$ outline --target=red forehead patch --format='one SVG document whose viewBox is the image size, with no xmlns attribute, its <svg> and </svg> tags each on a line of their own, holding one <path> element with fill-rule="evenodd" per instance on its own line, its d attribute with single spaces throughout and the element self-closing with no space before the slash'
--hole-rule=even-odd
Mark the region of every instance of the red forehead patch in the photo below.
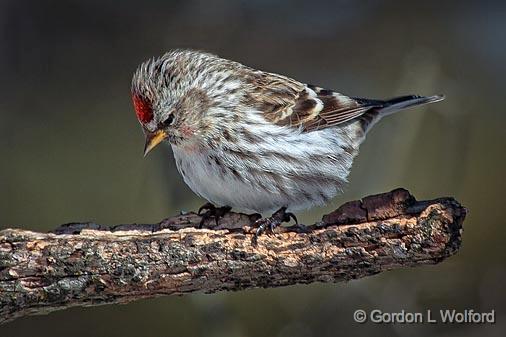
<svg viewBox="0 0 506 337">
<path fill-rule="evenodd" d="M 132 96 L 134 108 L 138 119 L 141 122 L 145 124 L 150 122 L 153 118 L 153 113 L 152 109 L 151 104 L 141 97 L 137 95 Z"/>
</svg>

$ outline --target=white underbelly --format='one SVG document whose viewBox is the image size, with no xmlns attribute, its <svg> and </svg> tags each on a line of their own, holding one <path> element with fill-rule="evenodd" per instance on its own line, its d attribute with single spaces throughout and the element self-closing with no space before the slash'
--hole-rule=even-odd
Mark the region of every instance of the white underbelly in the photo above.
<svg viewBox="0 0 506 337">
<path fill-rule="evenodd" d="M 174 156 L 176 161 L 176 165 L 185 182 L 196 194 L 217 206 L 230 206 L 238 210 L 249 212 L 260 212 L 273 211 L 278 209 L 284 205 L 283 197 L 279 194 L 272 193 L 251 181 L 238 179 L 232 171 L 220 166 L 210 158 L 208 153 L 193 153 L 189 154 L 173 146 Z"/>
<path fill-rule="evenodd" d="M 177 167 L 185 182 L 196 194 L 217 206 L 228 206 L 241 211 L 262 213 L 273 212 L 284 206 L 293 211 L 304 209 L 324 204 L 338 193 L 345 182 L 337 174 L 334 181 L 316 185 L 314 182 L 294 179 L 289 179 L 285 176 L 273 177 L 272 174 L 262 177 L 262 174 L 252 174 L 246 170 L 239 172 L 231 169 L 214 161 L 213 153 L 205 152 L 188 152 L 172 145 Z M 280 183 L 284 188 L 279 188 Z"/>
<path fill-rule="evenodd" d="M 324 204 L 342 190 L 363 137 L 357 130 L 361 130 L 360 122 L 338 128 L 305 133 L 271 126 L 263 127 L 256 126 L 249 131 L 258 133 L 263 142 L 247 142 L 242 139 L 238 142 L 225 144 L 220 149 L 184 148 L 172 145 L 177 167 L 185 182 L 196 194 L 218 206 L 230 206 L 235 209 L 250 212 L 273 212 L 284 206 L 293 211 Z M 355 136 L 362 139 L 354 139 Z"/>
</svg>

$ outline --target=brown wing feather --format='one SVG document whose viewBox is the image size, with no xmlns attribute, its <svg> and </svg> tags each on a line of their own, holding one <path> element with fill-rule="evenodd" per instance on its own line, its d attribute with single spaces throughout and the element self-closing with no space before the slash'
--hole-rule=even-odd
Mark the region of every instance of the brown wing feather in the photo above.
<svg viewBox="0 0 506 337">
<path fill-rule="evenodd" d="M 240 75 L 250 87 L 249 94 L 243 97 L 243 103 L 247 105 L 255 107 L 259 111 L 263 112 L 266 120 L 278 125 L 283 125 L 285 119 L 290 117 L 292 113 L 291 108 L 295 105 L 300 93 L 304 90 L 304 85 L 297 81 L 280 75 L 257 71 L 248 68 Z"/>
<path fill-rule="evenodd" d="M 304 131 L 309 132 L 338 125 L 359 117 L 372 108 L 381 106 L 380 101 L 359 100 L 348 97 L 335 92 L 311 85 L 305 85 L 292 79 L 279 75 L 262 72 L 247 72 L 248 82 L 253 84 L 252 94 L 246 98 L 245 103 L 255 106 L 258 110 L 263 112 L 265 119 L 277 125 L 298 128 L 302 126 Z"/>
<path fill-rule="evenodd" d="M 305 131 L 312 131 L 324 128 L 331 127 L 338 125 L 357 118 L 373 108 L 382 106 L 380 101 L 360 101 L 350 97 L 325 89 L 314 86 L 308 85 L 308 88 L 316 93 L 316 98 L 322 102 L 323 106 L 320 112 L 312 119 L 303 124 Z"/>
</svg>

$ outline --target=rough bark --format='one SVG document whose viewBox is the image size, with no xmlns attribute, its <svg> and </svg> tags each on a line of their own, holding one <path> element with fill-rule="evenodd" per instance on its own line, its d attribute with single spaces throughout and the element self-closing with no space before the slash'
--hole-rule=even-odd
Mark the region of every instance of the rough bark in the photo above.
<svg viewBox="0 0 506 337">
<path fill-rule="evenodd" d="M 39 233 L 21 229 L 8 229 L 0 231 L 0 324 L 25 315 L 40 314 L 75 306 L 89 306 L 112 303 L 122 303 L 153 296 L 188 293 L 198 291 L 210 293 L 222 290 L 238 290 L 256 287 L 276 287 L 300 283 L 323 282 L 336 282 L 359 278 L 396 268 L 438 263 L 456 252 L 460 248 L 462 224 L 467 210 L 451 197 L 427 201 L 417 201 L 405 190 L 399 189 L 388 193 L 367 197 L 359 201 L 348 202 L 312 226 L 277 227 L 274 234 L 261 235 L 256 244 L 252 241 L 254 229 L 252 225 L 256 217 L 238 213 L 231 213 L 225 216 L 215 228 L 196 229 L 201 218 L 193 212 L 168 218 L 157 224 L 134 224 L 109 227 L 90 223 L 74 223 L 61 226 L 51 233 Z M 213 225 L 213 219 L 206 225 Z"/>
</svg>

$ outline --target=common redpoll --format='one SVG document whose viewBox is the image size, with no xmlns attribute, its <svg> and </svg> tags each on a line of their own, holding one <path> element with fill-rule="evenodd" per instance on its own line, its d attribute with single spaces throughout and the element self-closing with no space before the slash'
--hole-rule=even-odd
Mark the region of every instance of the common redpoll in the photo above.
<svg viewBox="0 0 506 337">
<path fill-rule="evenodd" d="M 440 95 L 424 97 L 412 95 L 380 100 L 351 97 L 312 85 L 301 83 L 289 77 L 257 70 L 207 53 L 188 50 L 177 50 L 145 62 L 136 70 L 132 82 L 132 96 L 136 114 L 146 136 L 145 155 L 165 139 L 171 145 L 178 170 L 186 183 L 194 192 L 225 211 L 232 208 L 261 213 L 279 210 L 271 218 L 260 220 L 260 233 L 267 226 L 273 227 L 291 216 L 285 210 L 294 211 L 325 204 L 343 189 L 353 161 L 368 131 L 382 117 L 405 108 L 439 101 L 445 98 Z"/>
</svg>

